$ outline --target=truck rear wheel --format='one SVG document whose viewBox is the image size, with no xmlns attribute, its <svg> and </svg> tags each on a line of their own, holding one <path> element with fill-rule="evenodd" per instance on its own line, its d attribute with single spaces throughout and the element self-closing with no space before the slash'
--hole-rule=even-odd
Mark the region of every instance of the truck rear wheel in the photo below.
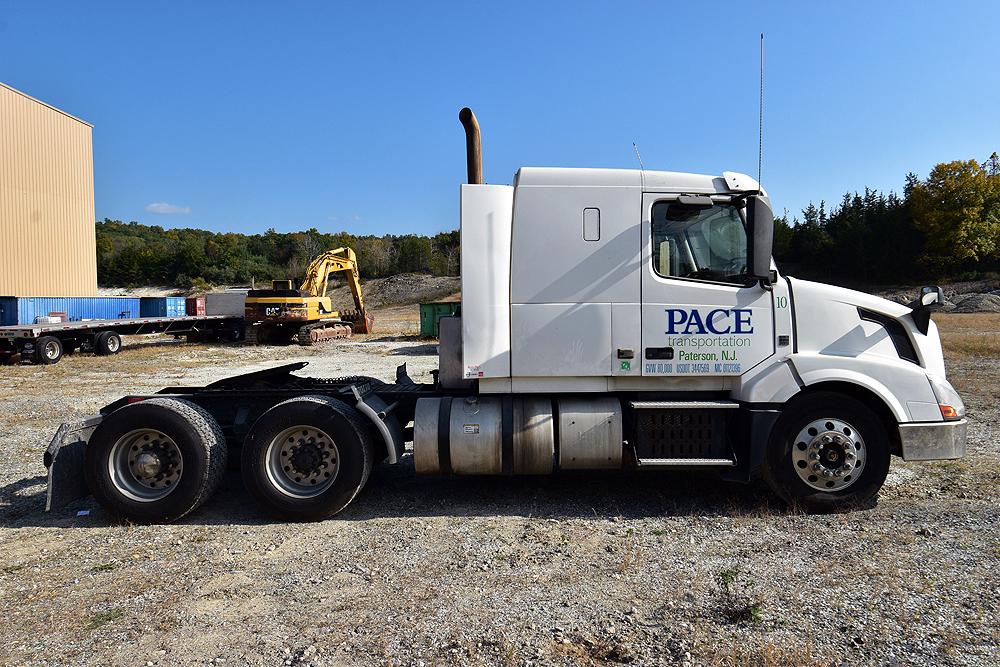
<svg viewBox="0 0 1000 667">
<path fill-rule="evenodd" d="M 105 331 L 97 335 L 94 344 L 94 350 L 97 355 L 111 355 L 116 354 L 120 351 L 122 344 L 122 340 L 120 335 L 113 331 Z"/>
<path fill-rule="evenodd" d="M 868 501 L 878 493 L 888 473 L 890 458 L 889 438 L 885 427 L 873 412 L 861 402 L 848 396 L 832 392 L 817 392 L 802 397 L 789 405 L 776 423 L 765 459 L 764 476 L 773 491 L 791 505 L 799 505 L 810 511 L 835 511 L 855 507 Z"/>
<path fill-rule="evenodd" d="M 263 414 L 251 428 L 242 450 L 242 473 L 245 485 L 253 496 L 271 512 L 282 518 L 299 521 L 320 520 L 340 512 L 355 498 L 368 480 L 375 458 L 372 429 L 357 410 L 342 401 L 324 396 L 301 396 L 278 404 Z"/>
<path fill-rule="evenodd" d="M 57 337 L 51 336 L 41 336 L 35 342 L 34 363 L 46 365 L 57 363 L 62 357 L 64 353 L 63 343 Z"/>
<path fill-rule="evenodd" d="M 218 488 L 226 468 L 227 446 L 220 426 L 208 412 L 193 403 L 178 399 L 156 398 L 125 406 L 108 415 L 93 433 L 85 454 L 85 476 L 89 488 L 102 507 L 115 517 L 141 523 L 174 522 L 197 508 Z"/>
</svg>

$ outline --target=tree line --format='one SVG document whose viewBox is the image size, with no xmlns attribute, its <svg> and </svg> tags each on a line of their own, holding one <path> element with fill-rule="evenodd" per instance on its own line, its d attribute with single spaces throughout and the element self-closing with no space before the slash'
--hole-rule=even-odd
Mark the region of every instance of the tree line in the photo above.
<svg viewBox="0 0 1000 667">
<path fill-rule="evenodd" d="M 937 164 L 924 180 L 908 173 L 902 194 L 865 188 L 864 193 L 848 193 L 829 210 L 825 200 L 790 218 L 788 212 L 776 217 L 774 256 L 783 273 L 852 286 L 975 278 L 1000 272 L 1000 159 L 995 151 L 986 161 L 962 160 Z M 106 219 L 96 225 L 98 276 L 102 286 L 174 285 L 181 288 L 247 284 L 279 278 L 301 278 L 312 256 L 329 249 L 347 245 L 357 251 L 362 277 L 383 277 L 405 272 L 459 275 L 459 231 L 431 235 L 355 235 L 342 232 L 327 234 L 314 228 L 299 232 L 280 233 L 270 229 L 263 234 L 220 233 L 193 229 L 172 229 Z"/>
<path fill-rule="evenodd" d="M 355 235 L 342 232 L 327 234 L 314 228 L 299 232 L 279 233 L 271 228 L 262 234 L 220 233 L 194 229 L 170 229 L 130 222 L 106 219 L 96 225 L 98 280 L 104 286 L 172 285 L 180 288 L 205 287 L 216 285 L 246 285 L 284 278 L 301 279 L 311 259 L 321 252 L 343 246 L 353 248 L 358 255 L 361 275 L 366 278 L 383 277 L 405 272 L 418 272 L 439 275 L 459 275 L 459 231 L 448 231 L 431 236 L 415 235 Z"/>
<path fill-rule="evenodd" d="M 790 220 L 787 211 L 775 221 L 774 257 L 783 273 L 851 286 L 974 279 L 1000 271 L 1000 159 L 995 151 L 985 162 L 962 160 L 937 164 L 925 180 L 912 173 L 907 175 L 902 194 L 881 192 L 867 187 L 863 193 L 848 193 L 828 211 L 824 200 L 817 207 L 812 203 Z"/>
</svg>

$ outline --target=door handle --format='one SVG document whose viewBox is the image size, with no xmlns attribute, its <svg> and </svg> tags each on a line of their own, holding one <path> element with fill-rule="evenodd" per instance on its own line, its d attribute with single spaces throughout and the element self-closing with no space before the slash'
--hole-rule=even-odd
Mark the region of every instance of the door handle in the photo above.
<svg viewBox="0 0 1000 667">
<path fill-rule="evenodd" d="M 630 348 L 619 348 L 617 351 L 617 359 L 634 359 L 634 350 Z"/>
</svg>

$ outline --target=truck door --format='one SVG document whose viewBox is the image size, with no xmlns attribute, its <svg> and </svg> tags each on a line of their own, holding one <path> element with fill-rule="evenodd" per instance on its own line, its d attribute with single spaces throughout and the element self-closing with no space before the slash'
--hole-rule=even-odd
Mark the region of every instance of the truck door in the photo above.
<svg viewBox="0 0 1000 667">
<path fill-rule="evenodd" d="M 642 376 L 739 376 L 775 353 L 772 293 L 756 284 L 747 285 L 747 241 L 743 209 L 727 197 L 644 193 L 643 197 L 641 306 Z"/>
</svg>

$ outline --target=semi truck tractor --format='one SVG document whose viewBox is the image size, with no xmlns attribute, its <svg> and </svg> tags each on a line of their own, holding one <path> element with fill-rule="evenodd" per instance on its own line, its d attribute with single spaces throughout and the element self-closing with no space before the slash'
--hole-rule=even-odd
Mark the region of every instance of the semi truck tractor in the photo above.
<svg viewBox="0 0 1000 667">
<path fill-rule="evenodd" d="M 780 275 L 771 259 L 773 218 L 768 196 L 751 176 L 733 172 L 711 175 L 642 170 L 521 167 L 510 185 L 483 184 L 479 126 L 471 111 L 463 108 L 469 178 L 460 190 L 462 299 L 460 315 L 441 320 L 439 367 L 432 383 L 414 383 L 401 366 L 392 384 L 366 377 L 310 378 L 300 372 L 306 363 L 289 364 L 196 387 L 170 387 L 154 395 L 125 396 L 82 423 L 62 425 L 46 453 L 50 509 L 91 492 L 112 515 L 137 522 L 168 522 L 182 517 L 211 497 L 230 458 L 237 457 L 246 489 L 266 510 L 290 520 L 315 520 L 341 512 L 365 486 L 374 465 L 409 461 L 419 475 L 547 475 L 566 470 L 714 470 L 722 479 L 746 482 L 762 478 L 785 502 L 812 511 L 834 511 L 866 504 L 879 492 L 894 456 L 911 462 L 964 456 L 967 424 L 962 400 L 946 378 L 941 345 L 930 311 L 943 300 L 939 288 L 927 288 L 907 307 L 863 293 Z"/>
</svg>

